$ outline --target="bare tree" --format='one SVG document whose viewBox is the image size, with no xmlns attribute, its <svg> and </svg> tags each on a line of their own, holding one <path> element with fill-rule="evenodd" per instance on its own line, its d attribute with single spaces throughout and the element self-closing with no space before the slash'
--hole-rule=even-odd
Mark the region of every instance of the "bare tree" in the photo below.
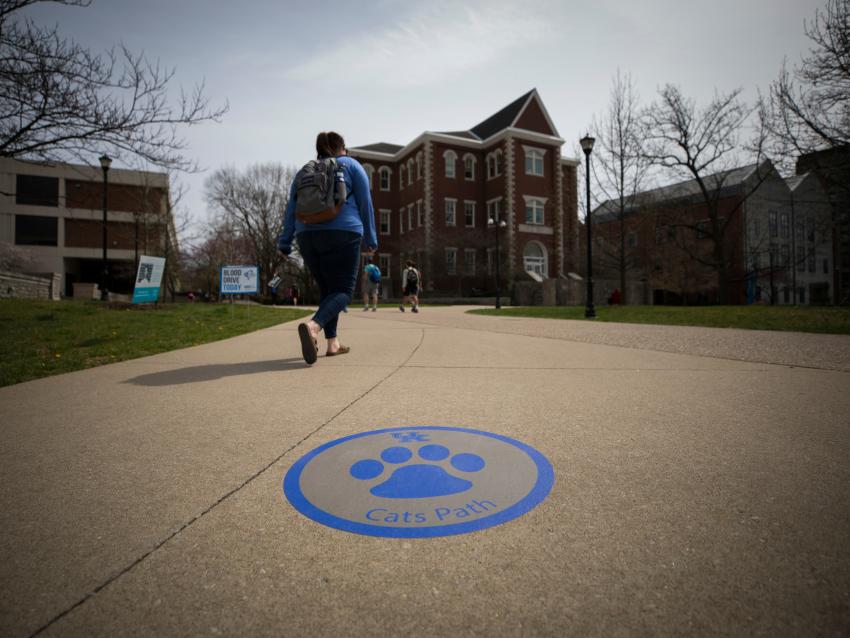
<svg viewBox="0 0 850 638">
<path fill-rule="evenodd" d="M 643 112 L 643 121 L 646 158 L 671 177 L 685 177 L 696 182 L 699 202 L 705 207 L 706 220 L 696 220 L 682 214 L 677 206 L 670 207 L 666 225 L 689 231 L 676 233 L 678 245 L 693 259 L 717 273 L 719 300 L 724 304 L 731 302 L 731 272 L 736 259 L 739 243 L 731 233 L 737 226 L 744 202 L 773 171 L 772 164 L 763 162 L 763 150 L 766 131 L 759 126 L 754 140 L 749 143 L 749 150 L 755 154 L 755 176 L 737 193 L 734 207 L 721 206 L 721 201 L 730 194 L 726 188 L 735 173 L 734 168 L 740 164 L 743 150 L 742 138 L 753 110 L 740 100 L 741 88 L 722 94 L 718 93 L 704 108 L 698 109 L 693 99 L 686 98 L 676 86 L 668 85 L 659 90 L 659 99 Z M 710 250 L 703 249 L 696 238 L 709 239 Z"/>
<path fill-rule="evenodd" d="M 805 32 L 813 45 L 808 56 L 803 57 L 800 64 L 790 70 L 784 62 L 778 79 L 771 84 L 770 93 L 772 116 L 772 132 L 784 143 L 802 154 L 825 148 L 833 148 L 850 144 L 850 0 L 828 0 L 824 11 L 816 10 L 814 20 L 805 26 Z"/>
<path fill-rule="evenodd" d="M 261 282 L 263 291 L 267 282 L 283 261 L 277 249 L 277 237 L 283 228 L 284 212 L 289 199 L 289 192 L 296 170 L 276 163 L 255 164 L 242 172 L 230 166 L 216 171 L 205 181 L 205 196 L 211 208 L 232 226 L 239 235 L 244 238 L 250 247 L 250 256 L 261 269 Z"/>
<path fill-rule="evenodd" d="M 593 176 L 597 187 L 607 201 L 606 211 L 614 214 L 618 222 L 618 236 L 612 247 L 605 242 L 603 255 L 613 260 L 619 275 L 623 303 L 627 303 L 627 272 L 637 265 L 636 260 L 630 259 L 626 249 L 627 219 L 633 208 L 635 198 L 644 186 L 651 165 L 642 149 L 639 97 L 630 74 L 622 75 L 619 70 L 613 80 L 607 110 L 600 120 L 595 120 L 591 128 L 596 140 L 593 167 Z"/>
<path fill-rule="evenodd" d="M 187 288 L 193 290 L 204 290 L 210 299 L 215 295 L 219 287 L 218 279 L 222 265 L 239 263 L 252 259 L 249 242 L 240 235 L 234 223 L 223 216 L 211 224 L 198 241 L 189 243 L 186 247 L 183 262 L 183 271 Z"/>
<path fill-rule="evenodd" d="M 119 158 L 135 156 L 157 166 L 191 170 L 196 166 L 182 154 L 187 144 L 178 132 L 181 126 L 219 120 L 228 109 L 227 105 L 211 108 L 202 82 L 187 93 L 182 88 L 174 104 L 168 91 L 176 72 L 129 50 L 122 45 L 99 54 L 61 36 L 57 26 L 45 27 L 19 15 L 19 10 L 39 2 L 48 1 L 70 6 L 88 7 L 89 0 L 0 0 L 0 156 L 57 161 L 73 157 L 89 163 L 92 153 L 108 152 Z"/>
<path fill-rule="evenodd" d="M 788 149 L 799 157 L 796 168 L 798 172 L 815 171 L 825 186 L 832 206 L 833 231 L 840 255 L 846 255 L 850 247 L 850 124 L 850 0 L 827 0 L 825 9 L 816 11 L 813 20 L 805 25 L 805 33 L 811 42 L 809 53 L 792 69 L 784 62 L 777 80 L 770 85 L 769 100 L 762 99 L 762 107 L 767 115 L 774 146 L 780 150 Z M 850 304 L 850 272 L 841 256 L 836 263 L 836 298 L 839 303 Z"/>
<path fill-rule="evenodd" d="M 35 261 L 31 253 L 24 250 L 10 242 L 0 241 L 0 271 L 20 273 L 32 269 L 35 265 Z"/>
</svg>

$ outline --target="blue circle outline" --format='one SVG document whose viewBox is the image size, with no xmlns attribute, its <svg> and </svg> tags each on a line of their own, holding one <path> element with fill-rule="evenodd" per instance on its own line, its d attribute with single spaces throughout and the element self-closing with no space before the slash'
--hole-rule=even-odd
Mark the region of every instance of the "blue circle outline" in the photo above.
<svg viewBox="0 0 850 638">
<path fill-rule="evenodd" d="M 547 497 L 554 483 L 554 471 L 550 463 L 539 451 L 513 438 L 480 430 L 446 426 L 432 426 L 410 427 L 406 426 L 362 432 L 328 442 L 310 451 L 293 464 L 284 476 L 283 489 L 286 498 L 297 511 L 318 523 L 343 531 L 364 535 L 397 538 L 428 538 L 464 534 L 492 527 L 520 517 L 535 507 Z M 304 495 L 300 487 L 301 473 L 310 461 L 330 448 L 355 439 L 385 433 L 424 430 L 458 431 L 493 438 L 514 446 L 528 454 L 537 467 L 538 475 L 536 483 L 527 495 L 506 509 L 476 520 L 448 525 L 398 528 L 374 525 L 341 518 L 316 507 Z"/>
</svg>

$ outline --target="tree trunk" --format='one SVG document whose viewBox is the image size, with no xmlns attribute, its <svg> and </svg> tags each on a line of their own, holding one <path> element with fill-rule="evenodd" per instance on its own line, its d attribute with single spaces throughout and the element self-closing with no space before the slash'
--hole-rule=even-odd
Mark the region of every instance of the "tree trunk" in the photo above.
<svg viewBox="0 0 850 638">
<path fill-rule="evenodd" d="M 625 236 L 625 226 L 624 213 L 621 212 L 620 223 L 620 248 L 619 255 L 620 295 L 620 300 L 623 305 L 627 304 L 626 281 L 626 271 Z"/>
</svg>

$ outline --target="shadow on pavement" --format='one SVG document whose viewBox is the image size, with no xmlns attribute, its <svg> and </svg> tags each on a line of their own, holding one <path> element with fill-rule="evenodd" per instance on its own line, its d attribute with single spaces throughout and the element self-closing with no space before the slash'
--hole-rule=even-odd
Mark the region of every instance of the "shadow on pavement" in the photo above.
<svg viewBox="0 0 850 638">
<path fill-rule="evenodd" d="M 129 379 L 124 382 L 142 386 L 164 386 L 215 380 L 225 377 L 299 369 L 307 367 L 302 358 L 292 358 L 263 361 L 224 364 L 215 364 L 201 365 L 146 374 Z"/>
</svg>

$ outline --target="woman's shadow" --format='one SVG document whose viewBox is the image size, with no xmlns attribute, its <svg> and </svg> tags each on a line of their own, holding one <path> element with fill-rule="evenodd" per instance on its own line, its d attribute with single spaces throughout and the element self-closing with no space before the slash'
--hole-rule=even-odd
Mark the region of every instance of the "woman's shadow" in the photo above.
<svg viewBox="0 0 850 638">
<path fill-rule="evenodd" d="M 298 358 L 225 364 L 213 364 L 193 366 L 141 375 L 128 380 L 124 382 L 142 386 L 166 386 L 215 380 L 226 377 L 269 372 L 278 372 L 295 369 L 301 369 L 307 367 L 303 360 Z"/>
</svg>

